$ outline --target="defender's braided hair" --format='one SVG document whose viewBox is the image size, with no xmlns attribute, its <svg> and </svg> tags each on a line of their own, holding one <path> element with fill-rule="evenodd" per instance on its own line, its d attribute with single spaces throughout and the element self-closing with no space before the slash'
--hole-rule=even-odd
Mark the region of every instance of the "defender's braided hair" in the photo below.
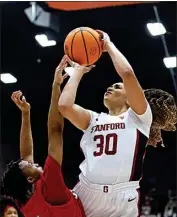
<svg viewBox="0 0 177 217">
<path fill-rule="evenodd" d="M 1 190 L 1 194 L 3 194 L 11 197 L 15 200 L 17 200 L 21 203 L 23 203 L 25 204 L 29 198 L 30 194 L 32 190 L 32 184 L 28 183 L 27 179 L 26 178 L 23 174 L 21 169 L 19 167 L 19 163 L 20 163 L 22 159 L 20 159 L 16 161 L 12 161 L 7 165 L 5 170 L 2 176 L 2 179 L 0 184 Z"/>
<path fill-rule="evenodd" d="M 144 91 L 146 98 L 150 105 L 152 112 L 153 117 L 153 121 L 151 126 L 149 139 L 147 144 L 150 145 L 157 147 L 156 146 L 159 142 L 163 143 L 162 135 L 161 134 L 161 130 L 168 131 L 174 131 L 176 130 L 177 116 L 177 109 L 174 97 L 170 94 L 160 89 L 148 89 Z"/>
</svg>

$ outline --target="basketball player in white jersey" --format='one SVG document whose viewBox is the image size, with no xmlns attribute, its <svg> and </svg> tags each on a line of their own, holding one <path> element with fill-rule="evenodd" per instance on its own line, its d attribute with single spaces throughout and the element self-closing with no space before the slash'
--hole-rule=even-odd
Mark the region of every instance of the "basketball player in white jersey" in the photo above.
<svg viewBox="0 0 177 217">
<path fill-rule="evenodd" d="M 147 138 L 149 137 L 150 129 L 152 121 L 152 114 L 151 109 L 146 99 L 143 91 L 134 73 L 132 68 L 126 59 L 110 40 L 108 34 L 99 31 L 100 35 L 104 36 L 104 49 L 111 57 L 118 75 L 122 78 L 123 83 L 117 83 L 108 88 L 104 96 L 104 105 L 109 109 L 109 114 L 101 113 L 101 114 L 82 108 L 74 103 L 78 86 L 81 79 L 86 72 L 90 71 L 92 67 L 83 67 L 73 62 L 68 57 L 68 61 L 74 69 L 73 75 L 71 76 L 62 93 L 59 102 L 59 109 L 62 115 L 78 128 L 83 130 L 84 134 L 81 141 L 81 147 L 85 156 L 84 162 L 80 165 L 81 173 L 79 177 L 80 181 L 74 189 L 80 197 L 84 206 L 87 217 L 138 217 L 138 202 L 139 198 L 137 190 L 139 187 L 139 180 L 141 176 L 141 166 L 146 142 L 146 138 L 139 147 L 140 134 Z"/>
</svg>

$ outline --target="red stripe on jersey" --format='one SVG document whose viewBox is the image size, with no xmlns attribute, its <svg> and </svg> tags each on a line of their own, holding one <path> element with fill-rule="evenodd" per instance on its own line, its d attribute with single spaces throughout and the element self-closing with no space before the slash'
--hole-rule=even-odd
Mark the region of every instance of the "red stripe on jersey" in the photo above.
<svg viewBox="0 0 177 217">
<path fill-rule="evenodd" d="M 134 175 L 135 169 L 135 165 L 138 151 L 139 145 L 139 132 L 137 129 L 137 135 L 135 149 L 133 162 L 132 167 L 130 179 L 129 181 L 132 181 Z"/>
<path fill-rule="evenodd" d="M 142 163 L 143 165 L 144 161 L 146 154 L 146 148 L 143 156 Z M 140 181 L 142 179 L 142 175 L 144 174 L 141 174 Z"/>
</svg>

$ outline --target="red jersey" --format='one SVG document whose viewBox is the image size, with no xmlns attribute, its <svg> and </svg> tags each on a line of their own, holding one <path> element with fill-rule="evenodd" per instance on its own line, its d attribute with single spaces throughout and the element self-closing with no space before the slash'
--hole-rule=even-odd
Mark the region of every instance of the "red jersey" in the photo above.
<svg viewBox="0 0 177 217">
<path fill-rule="evenodd" d="M 35 189 L 33 195 L 25 205 L 21 206 L 21 211 L 25 217 L 85 217 L 85 213 L 82 204 L 80 200 L 75 193 L 73 194 L 66 186 L 64 182 L 62 174 L 61 167 L 52 157 L 48 156 L 44 167 L 44 171 L 40 179 L 35 185 Z M 58 195 L 56 194 L 58 190 Z"/>
</svg>

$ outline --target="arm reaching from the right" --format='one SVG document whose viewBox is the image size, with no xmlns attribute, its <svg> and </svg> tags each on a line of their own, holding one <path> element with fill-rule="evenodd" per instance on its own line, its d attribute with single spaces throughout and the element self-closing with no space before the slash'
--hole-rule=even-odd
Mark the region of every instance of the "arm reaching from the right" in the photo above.
<svg viewBox="0 0 177 217">
<path fill-rule="evenodd" d="M 74 69 L 73 75 L 72 75 L 67 83 L 64 88 L 60 97 L 58 106 L 59 108 L 59 110 L 63 116 L 63 117 L 67 118 L 70 122 L 78 128 L 82 130 L 86 130 L 89 125 L 91 118 L 90 113 L 85 109 L 75 104 L 75 100 L 78 87 L 79 84 L 84 74 L 90 71 L 94 66 L 85 67 L 73 62 L 68 58 L 68 61 L 70 64 Z"/>
</svg>

